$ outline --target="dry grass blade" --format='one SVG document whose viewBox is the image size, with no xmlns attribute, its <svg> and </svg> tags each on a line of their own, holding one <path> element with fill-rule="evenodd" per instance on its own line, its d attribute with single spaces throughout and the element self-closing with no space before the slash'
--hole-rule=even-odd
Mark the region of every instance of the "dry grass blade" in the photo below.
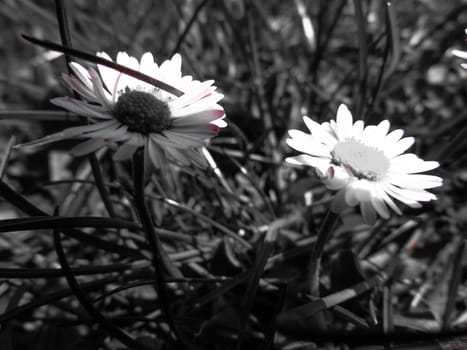
<svg viewBox="0 0 467 350">
<path fill-rule="evenodd" d="M 114 69 L 159 88 L 176 96 L 182 96 L 183 92 L 157 79 L 151 77 L 140 72 L 102 58 L 98 56 L 75 49 L 71 48 L 46 40 L 42 40 L 28 35 L 22 34 L 23 38 L 32 43 L 49 49 L 65 53 L 71 56 L 78 58 Z"/>
<path fill-rule="evenodd" d="M 446 330 L 450 329 L 451 316 L 454 310 L 455 305 L 462 274 L 462 268 L 465 250 L 466 244 L 466 240 L 462 240 L 460 244 L 455 251 L 452 262 L 452 268 L 451 277 L 449 282 L 448 293 L 446 304 L 442 320 L 442 329 Z"/>
</svg>

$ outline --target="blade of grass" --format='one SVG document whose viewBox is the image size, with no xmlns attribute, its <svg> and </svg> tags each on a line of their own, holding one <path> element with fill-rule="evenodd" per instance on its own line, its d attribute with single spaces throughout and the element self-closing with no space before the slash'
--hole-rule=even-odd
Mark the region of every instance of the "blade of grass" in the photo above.
<svg viewBox="0 0 467 350">
<path fill-rule="evenodd" d="M 18 279 L 54 278 L 63 277 L 64 275 L 63 270 L 55 268 L 0 268 L 0 278 L 5 279 L 17 278 Z M 87 266 L 72 268 L 72 271 L 75 276 L 82 275 L 90 275 L 108 273 L 123 272 L 133 267 L 131 264 L 112 264 L 111 265 L 93 266 Z"/>
<path fill-rule="evenodd" d="M 107 228 L 123 228 L 140 231 L 143 229 L 140 226 L 132 222 L 116 219 L 101 217 L 72 217 L 40 216 L 42 217 L 20 218 L 0 220 L 0 232 L 46 229 L 50 229 L 59 227 L 63 228 L 80 227 Z"/>
<path fill-rule="evenodd" d="M 278 234 L 281 229 L 291 224 L 296 222 L 297 218 L 303 216 L 300 211 L 291 216 L 275 220 L 269 227 L 264 239 L 263 244 L 260 249 L 254 265 L 252 268 L 247 285 L 244 298 L 243 297 L 239 321 L 238 342 L 237 349 L 242 349 L 242 347 L 249 316 L 253 307 L 260 279 L 268 260 L 274 249 Z"/>
<path fill-rule="evenodd" d="M 73 295 L 73 291 L 68 287 L 61 289 L 56 291 L 42 296 L 38 296 L 28 303 L 18 306 L 11 310 L 7 311 L 0 315 L 0 322 L 2 323 L 12 319 L 28 313 L 42 306 L 58 302 L 60 300 Z M 96 281 L 86 282 L 81 285 L 82 291 L 91 291 L 96 289 L 101 288 L 111 283 L 115 283 L 122 276 L 114 276 L 105 278 Z"/>
<path fill-rule="evenodd" d="M 397 17 L 394 6 L 391 0 L 386 0 L 386 20 L 387 36 L 390 42 L 391 52 L 391 58 L 384 76 L 385 79 L 389 77 L 393 73 L 397 66 L 399 62 L 401 57 L 402 51 L 400 43 L 399 26 L 397 21 Z"/>
<path fill-rule="evenodd" d="M 193 348 L 188 343 L 183 334 L 181 334 L 175 323 L 171 308 L 171 304 L 167 290 L 164 282 L 166 274 L 168 276 L 184 277 L 181 273 L 173 264 L 165 252 L 159 237 L 155 231 L 153 222 L 147 206 L 144 188 L 144 178 L 145 168 L 143 151 L 140 149 L 134 155 L 132 161 L 133 172 L 132 173 L 134 185 L 134 202 L 142 224 L 144 233 L 150 249 L 152 257 L 151 261 L 154 271 L 154 285 L 162 311 L 176 339 L 189 348 Z"/>
<path fill-rule="evenodd" d="M 182 45 L 190 30 L 196 21 L 201 10 L 205 7 L 209 0 L 203 0 L 198 4 L 193 13 L 190 19 L 187 23 L 182 33 L 179 37 L 177 42 L 172 51 L 172 55 L 173 55 L 179 51 Z"/>
<path fill-rule="evenodd" d="M 13 350 L 13 327 L 12 322 L 3 322 L 0 333 L 0 344 L 2 344 L 2 349 L 7 350 Z M 24 284 L 16 290 L 9 302 L 6 308 L 7 312 L 17 307 L 23 296 L 26 293 L 27 289 Z"/>
<path fill-rule="evenodd" d="M 125 257 L 144 258 L 144 256 L 138 250 L 107 241 L 100 238 L 80 231 L 75 229 L 65 229 L 63 233 L 83 243 L 111 252 L 118 254 Z M 4 182 L 0 179 L 0 195 L 4 198 L 11 204 L 25 213 L 31 216 L 37 216 L 48 217 L 49 215 L 34 205 L 25 198 L 11 188 Z"/>
<path fill-rule="evenodd" d="M 121 65 L 110 61 L 98 56 L 79 50 L 67 47 L 47 40 L 43 40 L 24 34 L 20 35 L 26 40 L 34 44 L 53 50 L 69 54 L 71 56 L 78 58 L 111 68 L 112 68 L 137 79 L 145 82 L 172 94 L 176 96 L 181 96 L 185 93 L 161 81 L 146 75 L 140 72 Z"/>
<path fill-rule="evenodd" d="M 107 189 L 104 184 L 104 179 L 100 165 L 95 154 L 91 153 L 88 157 L 96 184 L 96 186 L 106 209 L 108 213 L 111 217 L 117 217 Z M 72 47 L 66 6 L 63 0 L 55 0 L 56 14 L 59 26 L 59 30 L 62 44 L 66 47 Z M 74 75 L 70 65 L 71 59 L 69 53 L 65 52 L 64 54 L 69 75 Z M 73 91 L 74 97 L 80 99 L 79 94 L 75 91 Z"/>
<path fill-rule="evenodd" d="M 111 334 L 123 344 L 127 346 L 131 349 L 147 350 L 149 349 L 135 340 L 124 331 L 108 320 L 96 309 L 83 290 L 74 276 L 73 272 L 66 259 L 65 253 L 62 246 L 59 230 L 54 230 L 53 232 L 55 248 L 59 262 L 65 274 L 68 283 L 71 289 L 83 308 L 88 312 L 95 322 L 99 323 L 102 327 L 104 329 Z"/>
<path fill-rule="evenodd" d="M 359 46 L 358 65 L 359 87 L 357 96 L 360 96 L 357 102 L 356 115 L 358 116 L 362 116 L 363 109 L 365 105 L 366 97 L 367 84 L 368 64 L 368 51 L 366 33 L 366 22 L 363 11 L 362 4 L 362 0 L 353 0 L 354 7 L 355 11 L 355 18 L 357 26 L 357 37 Z"/>
<path fill-rule="evenodd" d="M 452 268 L 451 277 L 449 283 L 448 294 L 445 309 L 442 320 L 442 330 L 449 330 L 451 327 L 450 323 L 451 321 L 451 316 L 455 308 L 456 299 L 458 292 L 460 282 L 462 275 L 462 264 L 464 257 L 466 242 L 466 240 L 463 240 L 457 248 L 453 257 L 452 264 Z"/>
<path fill-rule="evenodd" d="M 16 110 L 12 111 L 0 111 L 0 120 L 4 120 L 11 119 L 15 120 L 34 121 L 54 121 L 78 122 L 82 119 L 76 115 L 72 113 L 67 111 L 43 110 Z"/>
<path fill-rule="evenodd" d="M 11 136 L 5 149 L 3 155 L 0 165 L 0 179 L 3 179 L 7 166 L 9 160 L 11 155 L 11 151 L 16 141 L 16 137 L 14 135 L 12 136 Z"/>
<path fill-rule="evenodd" d="M 221 231 L 225 234 L 231 237 L 247 249 L 251 249 L 251 244 L 245 240 L 236 233 L 225 226 L 210 218 L 205 215 L 198 212 L 175 201 L 171 199 L 153 195 L 147 195 L 147 197 L 152 198 L 163 201 L 168 204 L 188 212 L 197 217 L 201 220 L 207 222 Z"/>
<path fill-rule="evenodd" d="M 390 283 L 389 283 L 383 287 L 383 293 L 382 324 L 384 334 L 391 334 L 394 330 L 394 319 L 392 301 L 392 287 Z"/>
</svg>

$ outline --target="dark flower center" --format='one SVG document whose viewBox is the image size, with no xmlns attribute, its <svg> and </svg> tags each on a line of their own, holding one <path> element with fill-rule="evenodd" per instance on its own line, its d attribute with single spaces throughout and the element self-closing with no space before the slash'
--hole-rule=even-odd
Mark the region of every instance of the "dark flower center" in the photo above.
<svg viewBox="0 0 467 350">
<path fill-rule="evenodd" d="M 165 102 L 160 100 L 153 95 L 142 91 L 131 90 L 127 89 L 119 98 L 115 106 L 115 118 L 123 124 L 128 126 L 128 131 L 136 132 L 147 135 L 147 134 L 160 132 L 169 128 L 171 120 L 171 113 L 168 104 Z"/>
</svg>

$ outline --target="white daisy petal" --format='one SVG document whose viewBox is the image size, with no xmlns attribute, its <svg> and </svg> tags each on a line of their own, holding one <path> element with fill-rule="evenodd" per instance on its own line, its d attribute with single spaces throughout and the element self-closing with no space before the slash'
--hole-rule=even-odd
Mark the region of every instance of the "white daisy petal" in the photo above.
<svg viewBox="0 0 467 350">
<path fill-rule="evenodd" d="M 110 92 L 114 91 L 116 85 L 117 79 L 120 73 L 116 70 L 103 65 L 98 64 L 97 67 L 100 75 L 101 75 L 103 82 L 105 86 L 108 90 Z M 97 55 L 98 56 L 107 60 L 111 62 L 113 62 L 113 61 L 107 53 L 103 52 L 98 52 Z"/>
<path fill-rule="evenodd" d="M 28 142 L 23 144 L 15 145 L 14 149 L 25 149 L 37 147 L 56 142 L 63 140 L 67 138 L 63 132 L 58 132 L 33 141 Z"/>
<path fill-rule="evenodd" d="M 106 121 L 95 124 L 86 125 L 74 127 L 66 128 L 68 129 L 63 130 L 63 134 L 67 137 L 72 137 L 81 136 L 85 135 L 85 133 L 94 131 L 106 128 L 110 128 L 119 125 L 118 121 L 111 120 L 110 121 Z"/>
<path fill-rule="evenodd" d="M 318 138 L 324 144 L 330 147 L 334 147 L 338 140 L 321 126 L 321 125 L 312 120 L 308 117 L 304 115 L 303 119 L 306 125 L 312 134 L 314 136 Z"/>
<path fill-rule="evenodd" d="M 70 67 L 75 75 L 87 89 L 92 90 L 92 84 L 90 78 L 89 72 L 81 65 L 75 62 L 70 62 Z"/>
<path fill-rule="evenodd" d="M 112 118 L 108 113 L 99 111 L 98 109 L 103 110 L 97 106 L 91 105 L 81 101 L 68 97 L 60 97 L 58 98 L 54 98 L 50 100 L 51 103 L 61 107 L 79 115 L 91 118 L 108 119 Z"/>
<path fill-rule="evenodd" d="M 330 166 L 330 159 L 324 158 L 313 157 L 309 155 L 305 154 L 301 154 L 301 155 L 293 157 L 289 157 L 285 159 L 286 162 L 290 164 L 299 165 L 304 165 L 316 168 L 319 172 L 320 172 L 321 176 L 324 176 L 328 170 Z"/>
<path fill-rule="evenodd" d="M 359 138 L 361 135 L 364 129 L 364 125 L 363 121 L 359 120 L 358 120 L 353 124 L 351 136 L 355 138 Z"/>
<path fill-rule="evenodd" d="M 395 144 L 393 148 L 388 149 L 390 148 L 385 149 L 385 154 L 386 152 L 387 157 L 391 158 L 399 155 L 405 151 L 409 148 L 414 144 L 415 140 L 413 137 L 407 137 L 400 140 Z"/>
<path fill-rule="evenodd" d="M 342 104 L 338 107 L 336 119 L 337 128 L 336 130 L 338 138 L 342 141 L 343 140 L 348 136 L 350 136 L 352 132 L 353 118 L 351 113 L 346 105 Z"/>
<path fill-rule="evenodd" d="M 289 130 L 289 134 L 290 138 L 286 140 L 287 144 L 298 151 L 306 153 L 314 156 L 323 157 L 330 157 L 330 153 L 331 149 L 327 146 L 321 143 L 314 137 L 312 135 L 306 134 L 298 130 Z"/>
</svg>

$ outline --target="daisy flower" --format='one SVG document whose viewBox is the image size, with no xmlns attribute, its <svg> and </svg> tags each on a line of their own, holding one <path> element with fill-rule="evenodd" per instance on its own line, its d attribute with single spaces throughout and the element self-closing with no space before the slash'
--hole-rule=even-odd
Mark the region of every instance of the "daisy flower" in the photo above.
<svg viewBox="0 0 467 350">
<path fill-rule="evenodd" d="M 399 129 L 389 132 L 390 124 L 386 119 L 377 125 L 366 125 L 360 120 L 354 122 L 349 109 L 343 104 L 338 107 L 336 120 L 320 124 L 305 116 L 304 121 L 311 134 L 296 130 L 290 130 L 287 144 L 303 154 L 285 159 L 290 164 L 312 166 L 327 188 L 338 191 L 331 205 L 332 211 L 338 213 L 348 206 L 352 207 L 359 204 L 365 223 L 374 224 L 377 214 L 386 219 L 390 217 L 390 209 L 401 215 L 400 209 L 393 199 L 395 199 L 413 208 L 421 207 L 420 202 L 435 200 L 437 196 L 425 190 L 442 185 L 442 178 L 419 173 L 437 168 L 440 164 L 435 161 L 424 161 L 412 153 L 403 153 L 414 144 L 414 137 L 403 137 L 403 131 Z"/>
<path fill-rule="evenodd" d="M 162 157 L 167 157 L 183 165 L 193 164 L 204 167 L 206 162 L 199 150 L 205 141 L 218 134 L 219 127 L 226 127 L 224 110 L 218 103 L 224 96 L 217 92 L 212 80 L 201 82 L 189 76 L 181 76 L 181 56 L 177 53 L 169 60 L 164 61 L 160 66 L 155 62 L 152 54 L 148 52 L 142 55 L 140 61 L 124 52 L 119 52 L 116 59 L 117 63 L 145 74 L 161 81 L 183 92 L 179 97 L 114 69 L 101 65 L 97 65 L 97 72 L 93 67 L 86 68 L 75 62 L 70 63 L 73 75 L 62 74 L 65 84 L 81 96 L 82 100 L 69 97 L 52 98 L 51 103 L 74 113 L 88 118 L 90 125 L 71 127 L 60 132 L 16 147 L 25 148 L 37 146 L 65 139 L 73 138 L 88 139 L 73 148 L 70 152 L 75 156 L 83 156 L 104 147 L 117 144 L 118 148 L 112 158 L 117 161 L 129 159 L 139 147 L 144 147 L 146 156 L 151 160 L 155 167 L 160 167 Z M 106 53 L 100 51 L 97 55 L 108 60 L 113 61 Z"/>
</svg>

